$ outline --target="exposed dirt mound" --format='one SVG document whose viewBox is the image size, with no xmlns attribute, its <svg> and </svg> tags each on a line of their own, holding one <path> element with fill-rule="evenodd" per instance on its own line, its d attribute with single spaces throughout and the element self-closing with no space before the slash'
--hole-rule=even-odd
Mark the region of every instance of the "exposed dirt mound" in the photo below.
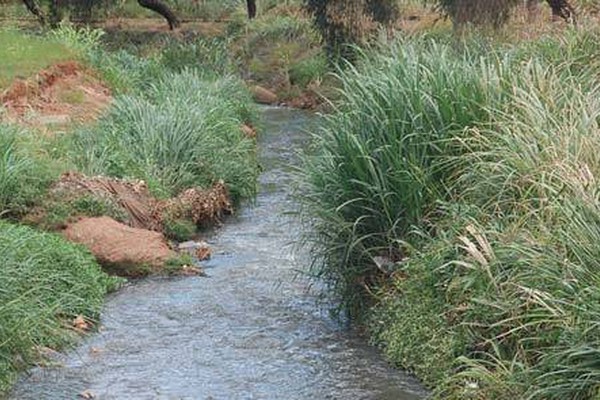
<svg viewBox="0 0 600 400">
<path fill-rule="evenodd" d="M 0 94 L 0 102 L 5 110 L 2 117 L 10 121 L 33 126 L 43 126 L 53 124 L 63 125 L 72 122 L 85 122 L 95 119 L 110 103 L 112 98 L 109 89 L 98 80 L 90 70 L 73 61 L 57 64 L 26 80 L 18 79 L 6 90 Z"/>
<path fill-rule="evenodd" d="M 51 189 L 50 193 L 51 197 L 65 201 L 84 196 L 90 196 L 110 203 L 124 211 L 125 221 L 131 227 L 162 231 L 162 219 L 160 215 L 159 202 L 150 194 L 147 186 L 144 181 L 131 181 L 100 176 L 90 177 L 74 172 L 69 172 L 62 175 L 60 179 Z"/>
<path fill-rule="evenodd" d="M 130 227 L 107 217 L 100 217 L 96 218 L 85 218 L 69 226 L 63 231 L 63 235 L 69 240 L 86 246 L 95 256 L 101 264 L 111 272 L 123 276 L 139 276 L 154 272 L 159 272 L 168 260 L 172 259 L 177 255 L 168 245 L 164 237 L 161 233 Z"/>
<path fill-rule="evenodd" d="M 122 212 L 125 217 L 123 222 L 132 227 L 160 231 L 164 229 L 165 219 L 184 219 L 190 221 L 199 226 L 218 223 L 223 214 L 230 213 L 232 208 L 227 190 L 223 182 L 216 183 L 212 188 L 204 190 L 194 188 L 186 190 L 176 197 L 168 200 L 158 200 L 151 195 L 145 182 L 118 179 L 99 176 L 89 177 L 79 173 L 70 172 L 62 175 L 60 179 L 52 188 L 49 196 L 63 202 L 67 202 L 73 199 L 89 196 L 111 204 Z"/>
</svg>

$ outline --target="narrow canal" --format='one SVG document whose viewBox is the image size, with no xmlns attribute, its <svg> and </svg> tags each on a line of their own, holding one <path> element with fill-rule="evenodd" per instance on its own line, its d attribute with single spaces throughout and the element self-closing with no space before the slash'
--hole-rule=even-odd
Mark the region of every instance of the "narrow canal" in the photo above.
<svg viewBox="0 0 600 400">
<path fill-rule="evenodd" d="M 297 271 L 303 268 L 302 255 L 293 254 L 288 244 L 294 241 L 297 230 L 292 219 L 284 214 L 292 207 L 290 166 L 296 162 L 296 150 L 306 144 L 306 137 L 301 133 L 311 121 L 311 117 L 301 112 L 277 108 L 269 108 L 264 111 L 265 130 L 259 144 L 264 171 L 260 179 L 261 191 L 255 203 L 246 206 L 224 226 L 204 238 L 213 246 L 213 257 L 205 266 L 208 277 L 195 277 L 142 280 L 109 297 L 102 316 L 100 332 L 89 337 L 77 348 L 56 358 L 56 366 L 35 369 L 22 378 L 12 394 L 12 399 L 74 399 L 84 391 L 98 399 L 258 399 L 291 400 L 349 399 L 410 400 L 422 398 L 423 394 L 417 382 L 401 372 L 390 368 L 376 351 L 366 345 L 363 339 L 344 329 L 315 303 L 316 295 L 309 290 L 309 282 Z"/>
</svg>

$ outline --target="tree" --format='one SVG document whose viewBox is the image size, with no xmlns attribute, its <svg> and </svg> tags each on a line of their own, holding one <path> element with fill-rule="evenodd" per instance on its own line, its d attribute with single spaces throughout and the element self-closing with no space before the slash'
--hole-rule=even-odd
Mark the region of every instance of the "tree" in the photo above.
<svg viewBox="0 0 600 400">
<path fill-rule="evenodd" d="M 251 19 L 255 18 L 257 13 L 256 0 L 247 0 L 247 4 L 248 18 Z"/>
<path fill-rule="evenodd" d="M 513 8 L 522 3 L 521 0 L 433 0 L 443 13 L 451 18 L 454 23 L 459 26 L 468 23 L 479 25 L 491 25 L 497 28 L 503 25 L 508 19 Z M 554 18 L 561 18 L 567 21 L 574 21 L 575 17 L 575 12 L 568 0 L 545 0 L 550 7 Z M 537 4 L 542 0 L 526 0 L 527 8 L 530 14 L 535 11 Z"/>
<path fill-rule="evenodd" d="M 174 12 L 170 8 L 167 4 L 160 0 L 137 0 L 138 4 L 143 7 L 151 10 L 159 14 L 164 17 L 167 21 L 171 30 L 172 30 L 180 25 L 180 23 Z"/>
<path fill-rule="evenodd" d="M 35 1 L 36 0 L 23 0 L 25 5 L 29 11 L 30 12 L 34 15 L 35 15 L 41 25 L 45 25 L 46 24 L 46 20 L 45 16 Z"/>
<path fill-rule="evenodd" d="M 548 4 L 552 10 L 553 17 L 557 18 L 561 18 L 566 21 L 570 21 L 575 22 L 575 13 L 574 9 L 567 0 L 547 0 Z"/>
<path fill-rule="evenodd" d="M 99 2 L 87 0 L 72 0 L 67 2 L 63 2 L 58 0 L 49 0 L 50 15 L 50 24 L 55 25 L 60 21 L 60 12 L 61 6 L 65 6 L 69 5 L 77 9 L 84 10 L 84 13 L 91 15 L 91 7 Z M 161 0 L 137 0 L 138 4 L 142 7 L 149 9 L 159 14 L 167 20 L 170 29 L 172 30 L 180 25 L 179 19 L 169 6 Z M 27 8 L 40 22 L 43 26 L 45 24 L 47 19 L 39 6 L 36 2 L 36 0 L 22 0 Z"/>
<path fill-rule="evenodd" d="M 305 9 L 313 16 L 314 25 L 322 35 L 328 57 L 332 60 L 341 57 L 352 60 L 354 51 L 350 45 L 362 42 L 370 35 L 377 24 L 387 24 L 394 20 L 397 14 L 396 2 L 392 0 L 304 0 Z"/>
</svg>

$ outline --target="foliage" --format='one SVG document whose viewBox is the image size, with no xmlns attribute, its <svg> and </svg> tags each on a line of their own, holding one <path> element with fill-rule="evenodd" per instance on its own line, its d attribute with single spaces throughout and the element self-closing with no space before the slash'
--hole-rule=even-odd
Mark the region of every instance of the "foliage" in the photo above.
<svg viewBox="0 0 600 400">
<path fill-rule="evenodd" d="M 315 26 L 322 36 L 325 44 L 326 51 L 330 58 L 344 57 L 349 58 L 353 57 L 351 45 L 364 43 L 367 38 L 377 27 L 377 23 L 388 23 L 392 21 L 397 11 L 397 5 L 394 1 L 382 0 L 353 0 L 349 1 L 337 0 L 305 0 L 305 7 L 314 18 Z"/>
<path fill-rule="evenodd" d="M 343 86 L 341 102 L 316 138 L 315 153 L 306 157 L 302 172 L 302 217 L 311 230 L 306 239 L 314 257 L 313 274 L 325 278 L 350 313 L 368 320 L 376 341 L 394 362 L 415 372 L 434 388 L 439 399 L 596 399 L 600 388 L 600 368 L 595 359 L 600 337 L 597 324 L 600 302 L 598 255 L 600 251 L 598 193 L 600 112 L 598 97 L 597 31 L 572 32 L 560 40 L 548 40 L 506 49 L 467 42 L 465 48 L 416 39 L 401 42 L 386 52 L 361 58 L 358 66 L 339 73 Z"/>
<path fill-rule="evenodd" d="M 479 25 L 491 25 L 497 28 L 504 24 L 510 16 L 511 10 L 523 2 L 517 0 L 437 0 L 435 1 L 442 12 L 451 17 L 455 25 L 464 25 L 468 23 Z"/>
<path fill-rule="evenodd" d="M 302 196 L 310 232 L 308 239 L 318 260 L 314 271 L 330 281 L 354 314 L 361 306 L 365 284 L 371 285 L 380 273 L 371 258 L 381 255 L 394 258 L 403 256 L 394 245 L 398 239 L 407 237 L 413 227 L 429 220 L 436 212 L 436 203 L 446 197 L 445 180 L 452 176 L 454 170 L 437 166 L 441 156 L 449 157 L 457 153 L 455 139 L 466 128 L 487 123 L 490 119 L 486 107 L 500 98 L 497 72 L 489 71 L 489 79 L 479 79 L 480 62 L 456 55 L 447 46 L 419 42 L 397 44 L 389 54 L 364 56 L 359 68 L 349 66 L 338 76 L 343 85 L 341 102 L 334 115 L 326 117 L 323 129 L 315 136 L 315 154 L 306 158 L 302 173 L 309 192 Z"/>
<path fill-rule="evenodd" d="M 165 218 L 163 222 L 165 235 L 169 238 L 178 242 L 184 242 L 193 239 L 197 232 L 197 226 L 193 222 L 183 219 Z"/>
<path fill-rule="evenodd" d="M 87 27 L 77 28 L 67 23 L 61 23 L 57 28 L 51 31 L 50 36 L 54 38 L 78 54 L 86 55 L 99 47 L 101 38 L 104 34 L 103 30 Z"/>
<path fill-rule="evenodd" d="M 106 292 L 115 288 L 119 281 L 109 277 L 102 272 L 89 252 L 75 245 L 69 243 L 57 235 L 37 232 L 29 228 L 0 222 L 0 313 L 0 393 L 5 392 L 20 370 L 41 360 L 44 347 L 56 349 L 71 343 L 78 335 L 71 326 L 72 319 L 80 315 L 89 320 L 97 319 Z"/>
</svg>

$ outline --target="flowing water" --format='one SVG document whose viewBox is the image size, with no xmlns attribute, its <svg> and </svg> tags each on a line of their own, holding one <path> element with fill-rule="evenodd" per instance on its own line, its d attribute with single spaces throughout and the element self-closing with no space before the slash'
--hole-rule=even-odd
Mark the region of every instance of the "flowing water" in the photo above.
<svg viewBox="0 0 600 400">
<path fill-rule="evenodd" d="M 284 213 L 291 208 L 289 168 L 296 160 L 295 152 L 306 144 L 306 136 L 301 133 L 311 119 L 307 114 L 286 109 L 268 108 L 263 111 L 267 131 L 260 138 L 261 163 L 264 169 L 260 179 L 261 191 L 255 203 L 243 207 L 238 215 L 205 238 L 213 247 L 213 257 L 205 266 L 208 277 L 157 278 L 139 281 L 110 296 L 102 315 L 100 332 L 89 337 L 77 348 L 57 358 L 58 367 L 36 368 L 21 379 L 12 395 L 11 399 L 75 399 L 86 390 L 98 399 L 282 399 L 353 399 L 409 400 L 423 398 L 423 393 L 416 382 L 402 372 L 390 368 L 376 351 L 366 345 L 364 340 L 343 328 L 315 303 L 315 295 L 308 290 L 309 282 L 296 272 L 303 264 L 298 255 L 294 256 L 288 245 L 295 237 L 294 221 Z"/>
</svg>

